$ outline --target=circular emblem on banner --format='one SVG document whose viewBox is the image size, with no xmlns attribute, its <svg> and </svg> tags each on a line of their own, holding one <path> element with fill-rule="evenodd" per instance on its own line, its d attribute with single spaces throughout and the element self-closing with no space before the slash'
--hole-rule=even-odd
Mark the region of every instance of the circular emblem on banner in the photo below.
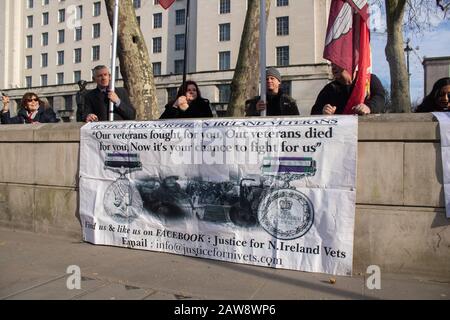
<svg viewBox="0 0 450 320">
<path fill-rule="evenodd" d="M 302 193 L 296 190 L 290 189 L 278 189 L 267 194 L 263 199 L 259 205 L 258 212 L 258 219 L 261 226 L 270 234 L 278 239 L 289 240 L 301 237 L 309 231 L 313 223 L 314 217 L 314 209 L 310 200 Z"/>
<path fill-rule="evenodd" d="M 137 217 L 143 208 L 143 202 L 137 188 L 127 179 L 123 179 L 119 178 L 106 189 L 103 203 L 106 213 L 117 221 L 120 222 L 125 222 Z"/>
</svg>

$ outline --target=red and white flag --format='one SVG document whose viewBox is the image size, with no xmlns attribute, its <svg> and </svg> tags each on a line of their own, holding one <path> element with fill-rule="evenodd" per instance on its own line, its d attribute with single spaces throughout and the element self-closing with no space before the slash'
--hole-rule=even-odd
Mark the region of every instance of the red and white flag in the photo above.
<svg viewBox="0 0 450 320">
<path fill-rule="evenodd" d="M 324 58 L 346 70 L 353 76 L 353 81 L 356 78 L 355 86 L 344 110 L 344 114 L 353 114 L 352 107 L 361 103 L 364 103 L 365 99 L 370 93 L 371 56 L 369 23 L 368 0 L 332 0 L 325 43 Z"/>
<path fill-rule="evenodd" d="M 174 0 L 159 0 L 159 4 L 165 9 L 167 9 L 176 1 Z"/>
</svg>

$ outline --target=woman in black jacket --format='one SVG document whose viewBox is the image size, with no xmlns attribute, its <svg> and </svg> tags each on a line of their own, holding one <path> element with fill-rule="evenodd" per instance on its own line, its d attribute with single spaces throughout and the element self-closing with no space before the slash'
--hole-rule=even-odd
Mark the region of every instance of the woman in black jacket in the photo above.
<svg viewBox="0 0 450 320">
<path fill-rule="evenodd" d="M 426 96 L 421 104 L 416 108 L 415 112 L 419 112 L 450 111 L 450 77 L 446 77 L 438 80 L 433 86 L 432 90 L 429 95 Z"/>
<path fill-rule="evenodd" d="M 159 119 L 182 118 L 206 118 L 213 117 L 210 106 L 209 100 L 202 98 L 198 86 L 195 81 L 188 80 L 185 84 L 180 87 L 178 91 L 176 100 L 170 102 L 165 106 L 165 110 Z"/>
<path fill-rule="evenodd" d="M 2 124 L 11 124 L 34 123 L 54 123 L 60 121 L 56 117 L 55 113 L 50 107 L 46 107 L 41 99 L 39 99 L 38 95 L 32 92 L 28 92 L 23 95 L 20 105 L 20 108 L 17 113 L 17 116 L 13 117 L 10 116 L 9 107 L 9 99 L 6 95 L 2 97 L 3 104 L 3 108 L 0 115 Z"/>
</svg>

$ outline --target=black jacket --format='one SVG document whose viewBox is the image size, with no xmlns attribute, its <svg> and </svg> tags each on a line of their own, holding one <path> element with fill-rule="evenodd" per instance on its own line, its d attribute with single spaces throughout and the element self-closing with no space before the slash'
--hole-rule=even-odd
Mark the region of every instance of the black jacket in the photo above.
<svg viewBox="0 0 450 320">
<path fill-rule="evenodd" d="M 345 107 L 354 87 L 354 84 L 348 85 L 344 85 L 337 81 L 333 81 L 325 86 L 320 92 L 314 105 L 311 110 L 311 114 L 322 114 L 324 106 L 328 104 L 336 106 L 336 110 L 335 114 L 343 114 Z M 385 104 L 385 91 L 379 79 L 376 75 L 372 74 L 370 84 L 370 96 L 366 98 L 365 103 L 371 110 L 371 113 L 379 113 L 384 112 Z"/>
<path fill-rule="evenodd" d="M 98 118 L 99 121 L 109 121 L 109 100 L 106 94 L 102 92 L 98 87 L 94 89 L 89 91 L 85 96 L 85 102 L 83 116 L 84 122 L 88 114 L 95 114 Z M 118 96 L 121 101 L 118 107 L 114 106 L 114 120 L 134 120 L 136 116 L 136 112 L 129 99 L 127 91 L 123 88 L 115 88 L 115 92 Z"/>
<path fill-rule="evenodd" d="M 299 115 L 298 107 L 295 100 L 288 95 L 281 92 L 281 91 L 276 95 L 267 95 L 267 103 L 266 116 L 271 116 L 294 115 Z M 260 111 L 256 111 L 256 103 L 260 100 L 260 96 L 258 96 L 246 101 L 245 105 L 246 116 L 260 116 Z"/>
<path fill-rule="evenodd" d="M 41 123 L 55 123 L 59 121 L 56 116 L 55 112 L 50 108 L 45 109 L 44 107 L 40 106 L 36 115 L 32 120 L 28 118 L 28 111 L 23 108 L 19 109 L 16 117 L 10 117 L 10 112 L 1 113 L 1 124 L 18 124 L 38 122 Z"/>
<path fill-rule="evenodd" d="M 178 108 L 173 108 L 173 102 L 168 103 L 165 107 L 165 111 L 161 114 L 160 119 L 188 118 L 208 118 L 213 117 L 212 110 L 211 112 L 210 104 L 209 100 L 202 98 L 198 98 L 190 103 L 188 110 L 183 111 Z"/>
</svg>

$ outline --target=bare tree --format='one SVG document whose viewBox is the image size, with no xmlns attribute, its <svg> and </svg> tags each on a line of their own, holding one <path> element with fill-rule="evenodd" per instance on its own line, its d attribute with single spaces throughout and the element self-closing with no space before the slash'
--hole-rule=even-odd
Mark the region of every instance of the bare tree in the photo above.
<svg viewBox="0 0 450 320">
<path fill-rule="evenodd" d="M 436 0 L 436 4 L 440 9 L 446 13 L 447 13 L 449 9 L 450 11 L 450 1 L 448 0 Z"/>
<path fill-rule="evenodd" d="M 241 38 L 239 53 L 237 62 L 231 86 L 231 95 L 230 102 L 227 109 L 227 116 L 240 117 L 244 116 L 245 101 L 250 98 L 254 97 L 258 94 L 259 80 L 259 33 L 260 11 L 260 0 L 248 0 L 247 11 L 243 31 Z M 270 0 L 266 0 L 266 18 L 270 10 Z"/>
<path fill-rule="evenodd" d="M 157 119 L 159 116 L 153 73 L 148 52 L 143 35 L 138 24 L 132 0 L 121 0 L 119 3 L 118 44 L 118 54 L 120 63 L 120 67 L 125 87 L 130 95 L 130 99 L 137 110 L 137 120 L 144 120 Z M 114 7 L 114 0 L 105 0 L 106 8 L 111 26 L 113 25 Z"/>
<path fill-rule="evenodd" d="M 391 81 L 391 100 L 395 112 L 410 112 L 411 106 L 409 88 L 409 76 L 407 72 L 403 47 L 403 22 L 406 0 L 385 0 L 386 10 L 387 34 L 387 42 L 385 50 L 386 58 L 389 64 Z"/>
</svg>

